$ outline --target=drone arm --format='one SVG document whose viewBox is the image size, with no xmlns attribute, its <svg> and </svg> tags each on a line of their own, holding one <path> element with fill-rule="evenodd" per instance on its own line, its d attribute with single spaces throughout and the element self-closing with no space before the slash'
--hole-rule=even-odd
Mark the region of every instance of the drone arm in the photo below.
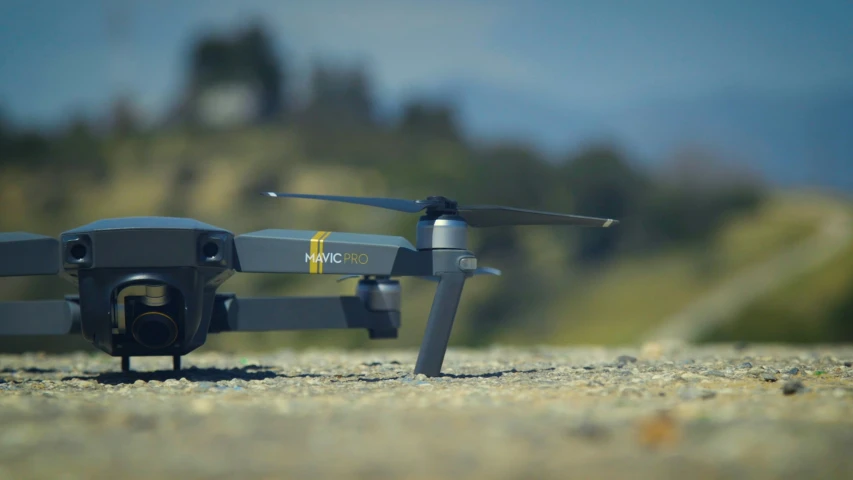
<svg viewBox="0 0 853 480">
<path fill-rule="evenodd" d="M 370 310 L 360 297 L 355 296 L 240 298 L 230 294 L 217 294 L 211 325 L 210 333 L 278 331 L 326 329 L 367 329 L 373 338 L 396 338 L 396 332 L 400 325 L 400 310 Z"/>
<path fill-rule="evenodd" d="M 271 229 L 239 235 L 233 240 L 237 257 L 237 271 L 245 273 L 282 273 L 348 275 L 410 276 L 432 274 L 432 256 L 430 252 L 418 251 L 403 237 L 394 236 L 318 231 Z"/>
<path fill-rule="evenodd" d="M 59 241 L 51 237 L 23 232 L 12 232 L 10 233 L 0 233 L 0 251 L 2 251 L 2 261 L 0 261 L 0 277 L 55 275 L 59 273 L 61 265 Z"/>
<path fill-rule="evenodd" d="M 76 296 L 69 296 L 64 300 L 52 300 L 5 302 L 0 302 L 0 336 L 33 335 L 66 335 L 79 333 L 80 323 L 80 311 Z"/>
</svg>

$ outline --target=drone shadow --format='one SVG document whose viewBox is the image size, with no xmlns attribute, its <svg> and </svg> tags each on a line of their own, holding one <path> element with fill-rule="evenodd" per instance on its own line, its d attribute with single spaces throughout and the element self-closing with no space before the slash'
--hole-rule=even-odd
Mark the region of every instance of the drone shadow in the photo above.
<svg viewBox="0 0 853 480">
<path fill-rule="evenodd" d="M 320 378 L 329 377 L 332 381 L 351 380 L 370 383 L 399 380 L 409 377 L 410 375 L 386 377 L 372 377 L 361 374 L 327 375 L 307 373 L 290 375 L 274 372 L 273 367 L 260 365 L 249 365 L 237 368 L 201 368 L 193 366 L 176 371 L 169 370 L 114 372 L 104 372 L 64 377 L 63 381 L 76 380 L 93 380 L 100 384 L 109 385 L 121 385 L 132 384 L 140 380 L 144 382 L 156 381 L 163 382 L 170 380 L 184 380 L 195 383 L 204 382 L 216 382 L 236 380 L 255 381 L 276 378 Z M 512 368 L 508 370 L 475 374 L 459 374 L 441 373 L 438 378 L 457 379 L 471 379 L 496 378 L 515 373 L 536 373 L 551 370 L 555 368 L 520 370 Z"/>
<path fill-rule="evenodd" d="M 518 370 L 514 368 L 509 370 L 476 374 L 458 374 L 442 373 L 436 378 L 459 379 L 472 379 L 495 378 L 502 377 L 503 375 L 515 373 L 536 373 L 554 370 L 556 368 L 552 368 L 523 370 Z M 357 378 L 358 381 L 369 382 L 379 382 L 397 380 L 401 380 L 407 378 L 412 378 L 408 375 L 400 376 L 376 378 L 361 377 Z M 354 375 L 349 375 L 346 377 L 350 377 Z"/>
<path fill-rule="evenodd" d="M 536 373 L 554 370 L 556 369 L 553 367 L 549 368 L 541 369 L 519 370 L 514 368 L 513 369 L 501 371 L 478 374 L 455 374 L 443 373 L 439 376 L 446 378 L 461 379 L 486 378 L 493 378 L 502 377 L 503 375 L 517 373 Z"/>
<path fill-rule="evenodd" d="M 141 380 L 145 382 L 156 381 L 163 382 L 169 380 L 186 380 L 190 382 L 215 382 L 235 380 L 253 381 L 286 376 L 273 372 L 270 367 L 254 365 L 244 366 L 245 367 L 224 369 L 218 368 L 206 368 L 190 367 L 179 370 L 131 371 L 127 372 L 106 372 L 90 376 L 72 376 L 63 378 L 63 380 L 93 380 L 101 384 L 112 385 L 118 385 L 131 384 Z M 303 376 L 315 376 L 307 374 Z"/>
<path fill-rule="evenodd" d="M 31 367 L 26 368 L 5 368 L 0 371 L 0 373 L 11 374 L 20 373 L 43 374 L 48 374 L 57 373 L 60 371 L 56 369 L 46 369 Z"/>
</svg>

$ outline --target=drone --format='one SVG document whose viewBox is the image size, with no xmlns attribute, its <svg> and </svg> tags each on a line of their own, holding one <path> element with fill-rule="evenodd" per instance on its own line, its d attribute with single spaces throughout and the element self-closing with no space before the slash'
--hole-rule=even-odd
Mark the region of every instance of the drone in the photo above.
<svg viewBox="0 0 853 480">
<path fill-rule="evenodd" d="M 401 236 L 307 230 L 269 229 L 239 235 L 194 219 L 156 216 L 101 219 L 60 234 L 59 238 L 24 232 L 0 233 L 0 277 L 59 275 L 76 286 L 78 294 L 54 300 L 0 302 L 0 335 L 79 335 L 99 350 L 121 359 L 122 372 L 130 371 L 130 357 L 172 356 L 174 370 L 180 370 L 181 357 L 204 345 L 208 334 L 319 329 L 366 329 L 370 339 L 396 339 L 401 323 L 401 286 L 396 277 L 417 277 L 438 283 L 413 373 L 439 377 L 465 282 L 475 275 L 501 275 L 500 270 L 478 266 L 478 259 L 467 247 L 468 228 L 532 225 L 559 225 L 607 228 L 618 224 L 617 220 L 486 205 L 462 205 L 444 196 L 431 196 L 421 200 L 264 192 L 265 196 L 339 202 L 421 214 L 417 225 L 415 246 Z M 338 275 L 340 280 L 358 278 L 355 296 L 328 296 L 239 298 L 234 294 L 216 292 L 236 272 L 255 273 Z"/>
</svg>

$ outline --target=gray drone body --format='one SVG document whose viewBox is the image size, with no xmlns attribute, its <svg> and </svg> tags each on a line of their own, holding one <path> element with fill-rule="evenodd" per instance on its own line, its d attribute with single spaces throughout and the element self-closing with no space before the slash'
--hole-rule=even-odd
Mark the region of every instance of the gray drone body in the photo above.
<svg viewBox="0 0 853 480">
<path fill-rule="evenodd" d="M 397 338 L 401 315 L 401 288 L 395 277 L 413 276 L 438 282 L 415 371 L 430 376 L 439 376 L 465 281 L 475 275 L 500 275 L 496 269 L 478 268 L 478 259 L 467 247 L 467 228 L 473 226 L 560 224 L 608 227 L 617 221 L 491 206 L 461 207 L 443 197 L 429 197 L 426 201 L 267 193 L 275 197 L 307 198 L 361 204 L 413 213 L 426 209 L 417 226 L 416 246 L 400 236 L 301 230 L 272 229 L 236 235 L 229 231 L 191 219 L 164 217 L 134 217 L 102 220 L 62 233 L 59 239 L 28 233 L 0 233 L 0 277 L 59 275 L 75 285 L 79 293 L 60 300 L 0 302 L 0 335 L 80 335 L 100 350 L 122 359 L 122 369 L 129 370 L 131 356 L 173 356 L 175 369 L 180 368 L 180 358 L 203 345 L 208 335 L 230 332 L 324 329 L 366 329 L 372 339 Z M 359 278 L 354 296 L 242 298 L 217 290 L 237 272 L 330 275 Z"/>
</svg>

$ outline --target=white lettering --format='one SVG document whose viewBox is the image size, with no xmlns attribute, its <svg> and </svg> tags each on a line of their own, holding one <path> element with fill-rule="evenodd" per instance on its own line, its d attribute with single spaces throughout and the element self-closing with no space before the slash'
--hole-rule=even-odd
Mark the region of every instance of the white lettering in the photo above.
<svg viewBox="0 0 853 480">
<path fill-rule="evenodd" d="M 355 253 L 331 253 L 328 252 L 320 254 L 313 254 L 305 253 L 305 263 L 331 263 L 368 264 L 368 255 Z"/>
</svg>

